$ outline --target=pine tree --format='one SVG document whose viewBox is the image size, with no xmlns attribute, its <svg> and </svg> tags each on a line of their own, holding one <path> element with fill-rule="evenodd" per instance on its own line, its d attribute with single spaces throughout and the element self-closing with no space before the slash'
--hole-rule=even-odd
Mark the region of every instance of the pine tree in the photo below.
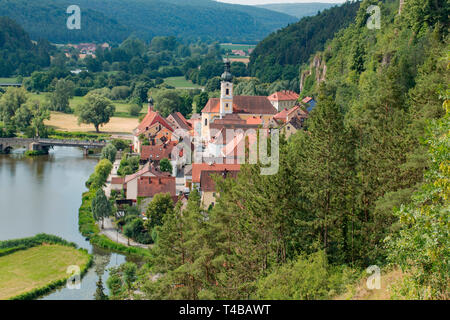
<svg viewBox="0 0 450 320">
<path fill-rule="evenodd" d="M 97 285 L 97 288 L 94 296 L 95 300 L 108 300 L 108 296 L 104 293 L 104 288 L 103 284 L 102 279 L 100 276 L 99 279 L 96 285 Z"/>
</svg>

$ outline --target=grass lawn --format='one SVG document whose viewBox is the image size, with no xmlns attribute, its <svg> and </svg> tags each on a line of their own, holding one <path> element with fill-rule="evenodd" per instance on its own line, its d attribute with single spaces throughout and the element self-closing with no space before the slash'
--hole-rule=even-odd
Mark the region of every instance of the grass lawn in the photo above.
<svg viewBox="0 0 450 320">
<path fill-rule="evenodd" d="M 68 267 L 72 265 L 77 265 L 82 269 L 85 264 L 90 260 L 88 255 L 71 247 L 59 245 L 42 245 L 40 246 L 31 248 L 0 257 L 0 300 L 7 299 L 30 291 L 34 289 L 41 288 L 55 281 L 64 279 L 69 276 L 66 272 Z"/>
<path fill-rule="evenodd" d="M 171 77 L 164 79 L 164 81 L 166 84 L 176 88 L 182 88 L 197 89 L 201 89 L 202 87 L 198 85 L 193 83 L 190 81 L 185 79 L 185 77 L 181 76 L 179 77 Z"/>
<path fill-rule="evenodd" d="M 221 44 L 220 46 L 225 49 L 232 50 L 246 50 L 251 49 L 256 47 L 256 45 L 237 44 L 236 44 Z"/>
<path fill-rule="evenodd" d="M 0 78 L 0 84 L 7 83 L 15 83 L 17 82 L 17 78 L 13 77 L 14 78 Z"/>
</svg>

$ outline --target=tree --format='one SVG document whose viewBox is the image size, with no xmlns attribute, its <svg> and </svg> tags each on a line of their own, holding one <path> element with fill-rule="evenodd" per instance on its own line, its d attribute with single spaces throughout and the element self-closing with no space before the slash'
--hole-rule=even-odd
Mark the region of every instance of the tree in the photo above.
<svg viewBox="0 0 450 320">
<path fill-rule="evenodd" d="M 115 111 L 115 107 L 111 101 L 105 97 L 95 93 L 89 93 L 86 97 L 86 103 L 79 106 L 77 110 L 78 118 L 78 123 L 93 124 L 95 128 L 97 133 L 99 132 L 99 126 L 103 125 L 109 122 Z"/>
<path fill-rule="evenodd" d="M 56 84 L 54 92 L 50 95 L 50 109 L 54 111 L 58 111 L 68 113 L 72 111 L 69 104 L 69 100 L 73 97 L 74 93 L 74 87 L 75 87 L 73 82 L 69 80 L 61 79 Z"/>
<path fill-rule="evenodd" d="M 100 276 L 99 279 L 96 284 L 97 288 L 96 287 L 96 291 L 94 295 L 94 299 L 97 300 L 108 300 L 108 296 L 104 293 L 104 288 L 103 284 L 102 279 Z"/>
<path fill-rule="evenodd" d="M 101 159 L 108 159 L 113 164 L 116 158 L 117 151 L 116 147 L 112 144 L 108 144 L 102 149 L 101 154 Z"/>
<path fill-rule="evenodd" d="M 173 201 L 171 196 L 168 192 L 167 194 L 156 194 L 152 200 L 147 207 L 146 211 L 146 215 L 148 218 L 148 227 L 150 231 L 156 226 L 161 226 L 163 222 L 164 216 L 173 213 L 174 206 Z"/>
<path fill-rule="evenodd" d="M 449 144 L 450 120 L 449 114 L 450 104 L 448 100 L 445 102 L 446 114 L 442 119 L 434 122 L 429 128 L 429 136 L 427 142 L 431 159 L 431 165 L 426 174 L 426 182 L 414 196 L 412 202 L 407 205 L 403 205 L 395 212 L 400 222 L 400 231 L 386 239 L 389 249 L 389 260 L 401 266 L 402 270 L 407 273 L 400 289 L 401 295 L 409 299 L 437 299 L 448 300 L 450 295 L 448 285 L 450 280 L 449 269 L 450 242 L 448 216 L 448 201 L 450 194 L 449 184 L 450 176 L 449 154 L 450 150 Z"/>
<path fill-rule="evenodd" d="M 113 167 L 112 163 L 107 159 L 102 159 L 96 166 L 94 170 L 94 172 L 90 177 L 86 183 L 88 187 L 95 190 L 103 187 Z"/>
<path fill-rule="evenodd" d="M 97 222 L 101 220 L 102 224 L 101 227 L 103 230 L 104 226 L 104 219 L 110 216 L 112 211 L 111 204 L 107 198 L 103 190 L 102 189 L 98 189 L 94 198 L 92 201 L 91 208 L 93 213 L 93 217 Z"/>
<path fill-rule="evenodd" d="M 165 158 L 160 161 L 160 168 L 162 172 L 167 172 L 171 173 L 173 169 L 172 166 L 172 165 L 168 159 L 166 158 Z"/>
</svg>

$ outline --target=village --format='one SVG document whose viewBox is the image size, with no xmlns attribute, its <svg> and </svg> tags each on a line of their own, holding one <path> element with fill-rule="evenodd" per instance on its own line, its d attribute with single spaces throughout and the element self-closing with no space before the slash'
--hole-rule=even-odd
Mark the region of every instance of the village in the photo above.
<svg viewBox="0 0 450 320">
<path fill-rule="evenodd" d="M 274 93 L 269 96 L 233 96 L 233 76 L 230 71 L 230 62 L 226 59 L 224 72 L 221 77 L 221 91 L 220 98 L 210 98 L 200 114 L 194 114 L 188 120 L 179 112 L 172 113 L 164 119 L 153 106 L 153 99 L 149 97 L 147 114 L 134 131 L 130 154 L 121 154 L 114 162 L 112 171 L 103 190 L 108 198 L 114 197 L 120 216 L 125 214 L 125 208 L 134 207 L 139 211 L 141 220 L 147 220 L 146 208 L 156 195 L 170 195 L 174 204 L 180 201 L 185 205 L 194 187 L 200 194 L 203 208 L 208 211 L 215 205 L 218 194 L 214 180 L 214 176 L 226 178 L 236 178 L 246 159 L 246 149 L 251 149 L 257 142 L 257 132 L 269 132 L 276 129 L 287 139 L 296 132 L 305 128 L 305 121 L 317 102 L 313 98 L 307 97 L 300 101 L 297 93 L 286 90 Z M 124 158 L 132 158 L 140 160 L 133 173 L 124 175 L 119 169 Z M 116 240 L 118 235 L 105 233 L 112 240 Z M 141 245 L 132 241 L 132 245 Z"/>
</svg>

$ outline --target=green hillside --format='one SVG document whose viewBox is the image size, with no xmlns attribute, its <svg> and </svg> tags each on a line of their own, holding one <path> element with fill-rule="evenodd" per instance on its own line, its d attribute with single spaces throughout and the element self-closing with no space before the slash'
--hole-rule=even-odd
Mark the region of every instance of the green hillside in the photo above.
<svg viewBox="0 0 450 320">
<path fill-rule="evenodd" d="M 308 61 L 310 55 L 319 50 L 322 50 L 326 41 L 332 38 L 339 30 L 348 26 L 353 20 L 359 7 L 359 2 L 348 3 L 325 10 L 316 16 L 303 18 L 298 22 L 271 34 L 258 44 L 251 56 L 249 67 L 252 75 L 257 77 L 264 82 L 273 82 L 278 79 L 291 80 L 292 76 L 296 74 L 300 65 Z"/>
<path fill-rule="evenodd" d="M 315 15 L 320 11 L 330 8 L 337 5 L 334 3 L 281 3 L 279 4 L 272 4 L 258 5 L 258 7 L 283 13 L 291 15 L 296 17 L 300 19 L 307 16 L 311 16 Z"/>
<path fill-rule="evenodd" d="M 50 64 L 50 58 L 49 54 L 51 49 L 47 41 L 41 41 L 36 44 L 33 44 L 28 34 L 19 25 L 9 18 L 0 16 L 0 77 L 8 77 L 12 75 L 19 74 L 23 76 L 28 75 L 33 71 L 37 70 Z"/>
<path fill-rule="evenodd" d="M 260 8 L 226 4 L 208 0 L 183 1 L 179 0 L 77 0 L 76 2 L 67 0 L 42 0 L 38 1 L 16 0 L 0 0 L 0 15 L 8 16 L 23 26 L 33 39 L 46 38 L 53 42 L 60 43 L 90 41 L 107 41 L 120 42 L 130 35 L 135 35 L 144 40 L 150 40 L 155 36 L 175 36 L 186 39 L 195 39 L 229 41 L 258 41 L 274 30 L 296 21 L 296 17 Z M 66 11 L 68 6 L 75 4 L 80 6 L 82 19 L 81 30 L 67 30 L 66 25 L 67 16 Z"/>
</svg>

